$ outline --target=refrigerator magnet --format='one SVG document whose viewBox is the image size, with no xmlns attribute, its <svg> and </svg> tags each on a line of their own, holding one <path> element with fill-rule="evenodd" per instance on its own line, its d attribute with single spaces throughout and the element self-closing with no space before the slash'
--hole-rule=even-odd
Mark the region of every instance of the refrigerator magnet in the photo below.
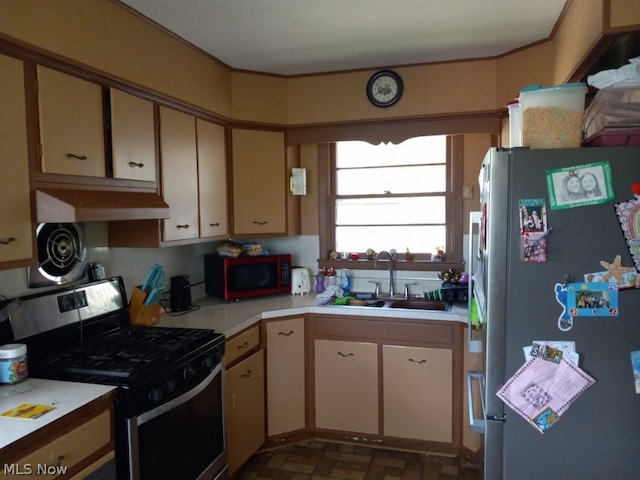
<svg viewBox="0 0 640 480">
<path fill-rule="evenodd" d="M 544 233 L 547 229 L 546 212 L 545 199 L 519 199 L 520 221 L 522 235 L 537 233 Z"/>
<path fill-rule="evenodd" d="M 610 162 L 604 161 L 584 165 L 568 167 L 546 171 L 546 180 L 551 210 L 563 209 L 604 203 L 614 200 L 615 196 L 613 185 L 612 171 Z"/>
<path fill-rule="evenodd" d="M 614 206 L 628 249 L 633 259 L 636 270 L 640 271 L 640 182 L 632 184 L 632 191 L 635 195 L 635 199 L 624 202 L 616 203 Z"/>
<path fill-rule="evenodd" d="M 591 283 L 586 282 L 582 283 L 572 283 L 567 285 L 567 300 L 568 312 L 572 317 L 579 316 L 604 316 L 609 317 L 618 315 L 618 284 L 614 282 L 607 282 Z"/>
<path fill-rule="evenodd" d="M 568 291 L 567 284 L 556 283 L 554 287 L 556 301 L 564 308 L 561 314 L 558 319 L 558 327 L 562 332 L 568 331 L 572 328 L 573 324 L 573 317 L 569 314 L 568 299 Z"/>
</svg>

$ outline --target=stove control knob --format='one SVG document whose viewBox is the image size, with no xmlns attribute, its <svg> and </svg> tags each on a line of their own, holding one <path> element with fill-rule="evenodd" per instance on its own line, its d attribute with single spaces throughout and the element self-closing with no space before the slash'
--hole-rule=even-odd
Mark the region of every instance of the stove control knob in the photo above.
<svg viewBox="0 0 640 480">
<path fill-rule="evenodd" d="M 167 392 L 172 393 L 175 391 L 176 387 L 176 380 L 173 378 L 169 378 L 164 381 L 164 388 Z"/>
<path fill-rule="evenodd" d="M 213 354 L 209 354 L 204 357 L 202 361 L 204 367 L 210 370 L 214 367 L 215 361 Z"/>
<path fill-rule="evenodd" d="M 189 380 L 191 378 L 197 373 L 195 369 L 189 365 L 184 369 L 183 374 L 185 380 Z"/>
<path fill-rule="evenodd" d="M 150 389 L 149 394 L 149 399 L 153 402 L 158 402 L 161 400 L 162 396 L 162 390 L 160 386 L 157 386 Z"/>
</svg>

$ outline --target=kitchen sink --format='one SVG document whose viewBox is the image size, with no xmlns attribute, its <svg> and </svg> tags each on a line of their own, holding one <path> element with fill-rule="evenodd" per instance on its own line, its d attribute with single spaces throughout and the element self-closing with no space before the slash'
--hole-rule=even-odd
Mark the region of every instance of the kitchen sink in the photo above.
<svg viewBox="0 0 640 480">
<path fill-rule="evenodd" d="M 376 299 L 357 299 L 347 306 L 373 307 L 378 308 L 387 308 L 410 309 L 422 310 L 443 311 L 448 311 L 451 306 L 449 303 L 436 300 L 430 300 L 422 298 L 380 298 Z"/>
<path fill-rule="evenodd" d="M 390 308 L 416 309 L 423 310 L 431 310 L 446 311 L 450 309 L 450 304 L 446 302 L 436 300 L 432 300 L 417 298 L 411 299 L 404 299 L 390 300 L 385 303 L 385 307 Z"/>
</svg>

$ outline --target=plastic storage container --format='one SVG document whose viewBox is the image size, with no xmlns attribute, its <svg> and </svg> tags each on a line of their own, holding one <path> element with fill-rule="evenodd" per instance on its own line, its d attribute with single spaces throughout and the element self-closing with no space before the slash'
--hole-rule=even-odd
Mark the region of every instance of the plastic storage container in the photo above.
<svg viewBox="0 0 640 480">
<path fill-rule="evenodd" d="M 7 344 L 0 347 L 0 383 L 5 384 L 13 384 L 28 378 L 27 355 L 27 347 L 23 344 Z"/>
<path fill-rule="evenodd" d="M 507 105 L 509 117 L 509 132 L 510 146 L 511 148 L 518 147 L 522 147 L 522 111 L 518 99 L 515 99 Z"/>
<path fill-rule="evenodd" d="M 519 100 L 522 111 L 522 117 L 523 145 L 532 148 L 563 148 L 580 147 L 583 139 L 583 121 L 587 86 L 583 83 L 575 83 L 549 87 L 536 86 L 528 87 L 521 90 Z"/>
</svg>

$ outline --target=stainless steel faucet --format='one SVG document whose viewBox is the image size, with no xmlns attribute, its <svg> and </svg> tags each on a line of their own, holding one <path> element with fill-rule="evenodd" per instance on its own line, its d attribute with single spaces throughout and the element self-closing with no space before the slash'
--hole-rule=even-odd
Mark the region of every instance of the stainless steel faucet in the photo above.
<svg viewBox="0 0 640 480">
<path fill-rule="evenodd" d="M 389 285 L 389 297 L 393 297 L 395 293 L 394 282 L 394 260 L 393 256 L 390 252 L 386 251 L 382 251 L 377 253 L 374 260 L 374 268 L 376 268 L 380 255 L 385 254 L 389 257 L 389 272 L 390 276 Z"/>
</svg>

